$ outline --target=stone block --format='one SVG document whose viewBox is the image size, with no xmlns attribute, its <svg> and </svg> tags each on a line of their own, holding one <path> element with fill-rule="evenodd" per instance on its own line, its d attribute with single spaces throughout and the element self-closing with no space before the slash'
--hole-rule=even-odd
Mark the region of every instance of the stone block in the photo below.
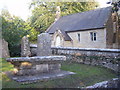
<svg viewBox="0 0 120 90">
<path fill-rule="evenodd" d="M 62 64 L 49 64 L 49 70 L 50 72 L 55 71 L 60 71 L 61 65 Z"/>
<path fill-rule="evenodd" d="M 83 59 L 78 59 L 80 60 L 76 60 L 78 61 L 76 62 L 83 63 Z"/>
<path fill-rule="evenodd" d="M 89 61 L 85 61 L 84 64 L 88 64 L 89 66 L 90 62 Z"/>
<path fill-rule="evenodd" d="M 37 56 L 48 56 L 52 55 L 51 46 L 51 38 L 49 34 L 47 33 L 43 33 L 39 35 L 38 36 L 37 49 Z"/>
<path fill-rule="evenodd" d="M 37 73 L 35 69 L 22 69 L 18 71 L 17 74 L 18 75 L 22 76 L 25 75 L 33 75 Z"/>
<path fill-rule="evenodd" d="M 20 69 L 27 69 L 32 68 L 32 63 L 28 62 L 22 62 L 20 66 Z"/>
<path fill-rule="evenodd" d="M 8 42 L 6 42 L 3 38 L 2 40 L 2 56 L 3 58 L 10 57 L 8 46 Z"/>
<path fill-rule="evenodd" d="M 38 73 L 41 72 L 48 72 L 48 64 L 39 64 L 41 65 L 36 65 L 36 70 Z"/>
<path fill-rule="evenodd" d="M 30 47 L 29 40 L 27 36 L 24 36 L 21 41 L 21 55 L 22 57 L 26 57 L 31 56 Z"/>
<path fill-rule="evenodd" d="M 92 60 L 91 65 L 97 65 L 97 64 L 96 60 Z"/>
</svg>

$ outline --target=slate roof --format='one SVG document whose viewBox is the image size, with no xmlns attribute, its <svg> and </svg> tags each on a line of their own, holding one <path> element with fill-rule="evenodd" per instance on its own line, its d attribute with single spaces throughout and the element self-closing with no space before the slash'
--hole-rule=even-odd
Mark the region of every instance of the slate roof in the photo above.
<svg viewBox="0 0 120 90">
<path fill-rule="evenodd" d="M 62 35 L 65 35 L 64 39 L 67 40 L 71 40 L 69 36 L 68 37 L 67 32 L 71 32 L 75 31 L 86 30 L 92 29 L 105 28 L 105 25 L 109 17 L 112 10 L 112 7 L 107 7 L 105 8 L 101 8 L 97 9 L 84 12 L 73 14 L 72 14 L 65 16 L 62 17 L 49 27 L 47 31 L 49 34 L 53 34 L 56 30 L 62 30 L 60 31 L 64 34 Z"/>
<path fill-rule="evenodd" d="M 64 37 L 65 42 L 66 41 L 70 41 L 71 39 L 67 33 L 63 30 L 60 30 Z"/>
</svg>

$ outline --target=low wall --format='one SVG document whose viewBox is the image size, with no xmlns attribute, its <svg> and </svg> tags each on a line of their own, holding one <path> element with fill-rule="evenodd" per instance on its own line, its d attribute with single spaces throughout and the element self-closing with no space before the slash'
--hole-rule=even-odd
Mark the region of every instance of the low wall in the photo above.
<svg viewBox="0 0 120 90">
<path fill-rule="evenodd" d="M 112 80 L 100 82 L 93 85 L 94 86 L 89 86 L 84 89 L 90 89 L 88 88 L 92 89 L 103 88 L 109 88 L 120 89 L 119 85 L 120 83 L 119 84 L 120 80 L 117 78 L 113 78 Z"/>
<path fill-rule="evenodd" d="M 117 72 L 120 71 L 120 49 L 103 49 L 87 48 L 80 48 L 64 47 L 52 47 L 52 54 L 55 55 L 65 55 L 67 58 L 67 60 L 75 61 L 76 62 L 85 64 L 94 65 L 100 65 L 111 69 Z M 38 45 L 31 45 L 31 52 L 33 56 L 36 55 L 37 49 L 36 50 L 37 46 Z"/>
<path fill-rule="evenodd" d="M 118 58 L 119 57 L 120 59 L 120 49 L 103 49 L 89 48 L 78 48 L 64 47 L 52 47 L 52 52 L 55 54 L 62 54 L 73 55 L 77 55 L 82 56 L 80 55 L 94 56 L 102 56 L 114 58 Z"/>
</svg>

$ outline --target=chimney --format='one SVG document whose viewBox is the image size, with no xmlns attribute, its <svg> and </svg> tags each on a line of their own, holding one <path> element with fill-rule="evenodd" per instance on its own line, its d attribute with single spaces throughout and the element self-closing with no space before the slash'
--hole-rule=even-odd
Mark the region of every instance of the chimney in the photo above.
<svg viewBox="0 0 120 90">
<path fill-rule="evenodd" d="M 57 6 L 56 8 L 56 12 L 55 21 L 57 21 L 60 17 L 61 11 L 60 10 L 60 6 Z"/>
</svg>

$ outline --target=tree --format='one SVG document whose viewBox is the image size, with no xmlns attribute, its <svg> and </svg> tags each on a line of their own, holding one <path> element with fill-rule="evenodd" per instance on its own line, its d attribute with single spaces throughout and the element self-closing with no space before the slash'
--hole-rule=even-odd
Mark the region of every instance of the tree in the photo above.
<svg viewBox="0 0 120 90">
<path fill-rule="evenodd" d="M 2 35 L 4 39 L 8 42 L 9 49 L 10 51 L 10 55 L 13 56 L 20 56 L 20 47 L 21 39 L 22 37 L 27 35 L 30 34 L 31 29 L 33 29 L 28 25 L 30 24 L 28 24 L 20 18 L 15 16 L 11 16 L 9 12 L 6 10 L 2 10 L 2 15 L 0 16 L 2 19 Z"/>
<path fill-rule="evenodd" d="M 107 4 L 111 4 L 113 6 L 112 10 L 114 11 L 112 12 L 118 12 L 118 11 L 120 7 L 120 1 L 110 1 L 112 2 L 107 2 Z"/>
<path fill-rule="evenodd" d="M 111 2 L 107 2 L 107 4 L 111 4 L 112 5 L 112 9 L 113 13 L 116 12 L 117 13 L 119 11 L 120 7 L 120 1 L 114 1 L 112 0 Z M 120 14 L 118 14 L 118 25 L 120 29 Z"/>
<path fill-rule="evenodd" d="M 70 14 L 81 12 L 91 10 L 98 6 L 98 3 L 94 2 L 41 2 L 38 0 L 37 1 L 33 1 L 30 6 L 30 9 L 33 5 L 34 7 L 34 9 L 32 11 L 32 16 L 30 18 L 31 26 L 35 28 L 36 30 L 36 31 L 40 32 L 40 33 L 45 31 L 54 21 L 55 19 L 56 7 L 59 6 L 60 6 L 61 10 L 61 16 L 64 16 Z"/>
</svg>

